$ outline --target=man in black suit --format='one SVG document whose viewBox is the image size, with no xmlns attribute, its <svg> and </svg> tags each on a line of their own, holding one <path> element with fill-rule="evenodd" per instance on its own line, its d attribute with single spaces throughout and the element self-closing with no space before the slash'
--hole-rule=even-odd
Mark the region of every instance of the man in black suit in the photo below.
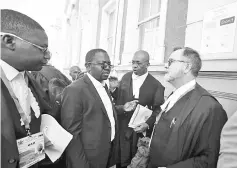
<svg viewBox="0 0 237 169">
<path fill-rule="evenodd" d="M 175 90 L 172 94 L 161 107 L 162 111 L 156 122 L 150 147 L 150 162 L 148 166 L 149 167 L 194 168 L 199 168 L 197 167 L 205 168 L 209 167 L 214 168 L 216 167 L 219 153 L 220 143 L 220 135 L 223 126 L 227 120 L 227 116 L 225 111 L 219 102 L 209 93 L 196 82 L 196 78 L 201 68 L 202 63 L 198 52 L 190 48 L 187 47 L 178 49 L 173 52 L 168 59 L 167 72 L 165 76 L 165 80 L 172 84 L 175 88 Z"/>
<path fill-rule="evenodd" d="M 62 95 L 61 123 L 64 128 L 73 135 L 73 138 L 66 149 L 65 154 L 67 167 L 85 168 L 92 167 L 98 167 L 102 168 L 109 167 L 115 163 L 116 148 L 117 128 L 117 117 L 106 85 L 104 81 L 108 78 L 111 68 L 111 64 L 110 59 L 106 51 L 102 49 L 93 49 L 88 52 L 85 60 L 88 73 L 84 77 L 77 80 L 65 88 Z"/>
<path fill-rule="evenodd" d="M 135 53 L 132 62 L 133 71 L 125 74 L 122 78 L 119 84 L 119 87 L 115 89 L 115 92 L 111 87 L 112 94 L 114 98 L 118 114 L 119 130 L 119 137 L 120 135 L 119 144 L 119 156 L 120 158 L 117 167 L 127 167 L 130 163 L 137 150 L 137 146 L 138 136 L 142 137 L 141 133 L 147 130 L 147 136 L 149 137 L 157 115 L 160 111 L 160 106 L 164 101 L 164 88 L 161 83 L 150 74 L 148 73 L 147 69 L 149 65 L 149 54 L 145 51 L 141 50 L 136 52 Z M 141 106 L 146 106 L 150 109 L 154 111 L 146 122 L 141 124 L 134 129 L 127 127 L 134 111 L 135 106 L 137 101 Z"/>
<path fill-rule="evenodd" d="M 26 137 L 29 133 L 34 134 L 40 132 L 41 117 L 41 113 L 50 110 L 47 103 L 44 102 L 44 94 L 39 90 L 39 86 L 32 79 L 31 75 L 28 71 L 37 71 L 41 69 L 43 65 L 47 64 L 47 63 L 50 58 L 50 54 L 48 50 L 48 38 L 44 30 L 36 21 L 25 15 L 16 11 L 5 9 L 1 9 L 1 58 L 0 62 L 1 66 L 1 167 L 6 168 L 8 167 L 13 168 L 19 167 L 19 153 L 16 140 Z"/>
<path fill-rule="evenodd" d="M 43 67 L 40 71 L 32 71 L 31 73 L 35 80 L 40 86 L 45 93 L 46 96 L 48 96 L 47 100 L 45 101 L 50 102 L 51 102 L 49 94 L 49 81 L 54 78 L 56 78 L 58 79 L 66 85 L 66 86 L 70 84 L 71 82 L 63 73 L 50 64 L 48 64 L 44 66 Z"/>
<path fill-rule="evenodd" d="M 40 71 L 32 71 L 31 73 L 34 79 L 38 84 L 44 93 L 45 97 L 45 101 L 50 105 L 51 109 L 51 111 L 47 113 L 55 118 L 58 121 L 60 121 L 60 117 L 61 101 L 60 99 L 56 101 L 52 95 L 55 95 L 51 92 L 54 91 L 54 92 L 58 91 L 56 92 L 60 91 L 58 90 L 57 89 L 59 89 L 58 87 L 63 88 L 71 83 L 71 82 L 61 71 L 57 69 L 53 66 L 50 64 L 48 64 L 44 66 L 43 67 Z M 50 84 L 50 80 L 52 82 L 57 82 L 53 84 L 55 85 Z M 55 87 L 57 88 L 55 91 L 55 89 L 52 90 L 52 86 L 54 89 Z M 57 85 L 60 84 L 60 86 Z M 60 90 L 61 91 L 62 91 L 61 89 Z"/>
</svg>

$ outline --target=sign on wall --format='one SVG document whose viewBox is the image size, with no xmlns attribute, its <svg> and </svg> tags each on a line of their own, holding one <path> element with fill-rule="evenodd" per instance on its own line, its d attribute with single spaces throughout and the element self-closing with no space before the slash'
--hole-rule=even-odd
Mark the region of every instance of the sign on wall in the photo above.
<svg viewBox="0 0 237 169">
<path fill-rule="evenodd" d="M 204 16 L 202 34 L 201 49 L 201 53 L 203 54 L 220 53 L 224 53 L 233 52 L 234 49 L 235 39 L 237 20 L 236 22 L 237 16 L 237 2 L 231 4 L 229 4 L 212 10 L 207 12 Z"/>
</svg>

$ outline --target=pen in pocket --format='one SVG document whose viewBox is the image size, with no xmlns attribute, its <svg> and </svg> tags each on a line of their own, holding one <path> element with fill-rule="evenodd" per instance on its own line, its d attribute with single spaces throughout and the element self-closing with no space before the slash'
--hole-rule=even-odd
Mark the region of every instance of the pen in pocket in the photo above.
<svg viewBox="0 0 237 169">
<path fill-rule="evenodd" d="M 177 120 L 176 117 L 174 117 L 171 122 L 170 124 L 170 128 L 172 128 L 173 124 L 174 126 Z"/>
</svg>

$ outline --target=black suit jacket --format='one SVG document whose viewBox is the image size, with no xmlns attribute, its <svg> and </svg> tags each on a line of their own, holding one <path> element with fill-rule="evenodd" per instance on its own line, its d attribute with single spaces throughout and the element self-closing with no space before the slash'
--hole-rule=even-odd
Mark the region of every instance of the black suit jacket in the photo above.
<svg viewBox="0 0 237 169">
<path fill-rule="evenodd" d="M 188 93 L 190 95 L 189 100 L 180 105 L 183 107 L 178 107 L 182 110 L 178 116 L 175 124 L 172 128 L 168 128 L 171 132 L 167 135 L 161 135 L 155 133 L 160 129 L 156 127 L 151 143 L 150 162 L 149 167 L 160 167 L 183 168 L 199 168 L 197 167 L 205 168 L 209 167 L 214 168 L 216 167 L 219 153 L 220 143 L 220 137 L 221 131 L 224 125 L 227 120 L 227 116 L 225 111 L 219 102 L 210 94 L 204 89 L 199 85 L 197 83 L 195 89 Z M 158 147 L 158 141 L 159 137 L 166 137 L 169 139 L 162 145 L 165 145 L 164 151 L 161 151 Z M 167 113 L 175 107 L 174 105 Z M 170 120 L 166 127 L 170 125 Z M 161 119 L 164 120 L 161 115 Z"/>
<path fill-rule="evenodd" d="M 52 116 L 59 122 L 60 122 L 60 108 L 61 108 L 59 103 L 61 102 L 61 100 L 57 100 L 59 101 L 57 104 L 55 101 L 52 96 L 52 93 L 49 92 L 53 91 L 49 89 L 49 82 L 54 78 L 60 79 L 62 83 L 64 83 L 65 86 L 69 85 L 71 82 L 66 76 L 53 66 L 51 65 L 46 65 L 39 71 L 32 71 L 31 74 L 32 76 L 39 86 L 44 93 L 44 100 L 48 103 L 51 108 L 51 111 L 47 113 Z"/>
<path fill-rule="evenodd" d="M 137 148 L 137 140 L 138 138 L 136 133 L 132 129 L 127 126 L 132 116 L 133 112 L 124 113 L 123 109 L 120 109 L 120 105 L 124 105 L 127 102 L 134 100 L 133 95 L 132 72 L 127 72 L 122 78 L 119 86 L 113 94 L 112 94 L 114 98 L 118 114 L 119 127 L 120 137 L 120 143 L 121 159 L 120 163 L 124 166 L 130 164 L 131 158 L 135 155 Z M 150 117 L 146 122 L 150 128 L 150 134 L 157 115 L 160 111 L 160 105 L 162 105 L 164 101 L 164 88 L 161 83 L 150 74 L 149 73 L 144 82 L 140 88 L 139 97 L 139 104 L 145 106 L 154 111 Z M 126 139 L 133 140 L 128 142 Z"/>
<path fill-rule="evenodd" d="M 27 136 L 24 126 L 21 126 L 20 121 L 20 115 L 10 94 L 8 90 L 2 80 L 1 81 L 1 167 L 6 168 L 14 168 L 18 167 L 19 159 L 19 153 L 17 147 L 16 140 L 24 137 Z M 41 112 L 41 113 L 49 110 L 48 104 L 44 102 L 42 93 L 39 89 L 38 85 L 31 79 L 31 76 L 27 71 L 26 74 L 28 77 L 29 81 L 29 85 L 28 85 L 37 101 L 39 105 Z M 30 130 L 32 134 L 36 133 L 40 131 L 41 117 L 37 118 L 36 118 L 32 109 L 31 110 L 31 117 Z"/>
<path fill-rule="evenodd" d="M 73 139 L 68 146 L 65 152 L 67 167 L 97 167 L 106 168 L 108 163 L 111 145 L 111 126 L 106 110 L 100 97 L 96 89 L 86 74 L 84 77 L 74 82 L 70 85 L 65 88 L 62 95 L 61 122 L 62 126 L 69 132 L 73 135 Z M 117 131 L 117 114 L 113 110 L 116 126 Z M 113 155 L 118 151 L 114 150 Z M 117 133 L 116 131 L 115 140 L 117 137 Z"/>
</svg>

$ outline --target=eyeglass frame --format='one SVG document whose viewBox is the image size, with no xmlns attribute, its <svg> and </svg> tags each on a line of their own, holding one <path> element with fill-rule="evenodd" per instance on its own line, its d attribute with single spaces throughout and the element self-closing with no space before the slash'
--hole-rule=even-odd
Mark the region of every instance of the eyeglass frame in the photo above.
<svg viewBox="0 0 237 169">
<path fill-rule="evenodd" d="M 100 65 L 103 70 L 107 67 L 108 65 L 109 69 L 115 68 L 114 67 L 114 65 L 110 65 L 112 64 L 107 62 L 101 62 L 103 63 L 99 62 L 94 63 L 96 62 L 87 62 L 87 64 L 89 64 Z M 106 63 L 106 67 L 105 66 Z"/>
<path fill-rule="evenodd" d="M 168 67 L 170 67 L 173 62 L 180 62 L 185 63 L 189 63 L 189 62 L 182 60 L 168 59 L 167 64 Z"/>
<path fill-rule="evenodd" d="M 38 45 L 28 41 L 14 34 L 10 33 L 0 32 L 1 37 L 2 36 L 7 35 L 15 37 L 33 46 L 37 48 L 43 52 L 45 57 L 46 54 L 49 54 L 51 57 L 51 53 L 48 48 L 49 47 L 42 47 Z"/>
</svg>

